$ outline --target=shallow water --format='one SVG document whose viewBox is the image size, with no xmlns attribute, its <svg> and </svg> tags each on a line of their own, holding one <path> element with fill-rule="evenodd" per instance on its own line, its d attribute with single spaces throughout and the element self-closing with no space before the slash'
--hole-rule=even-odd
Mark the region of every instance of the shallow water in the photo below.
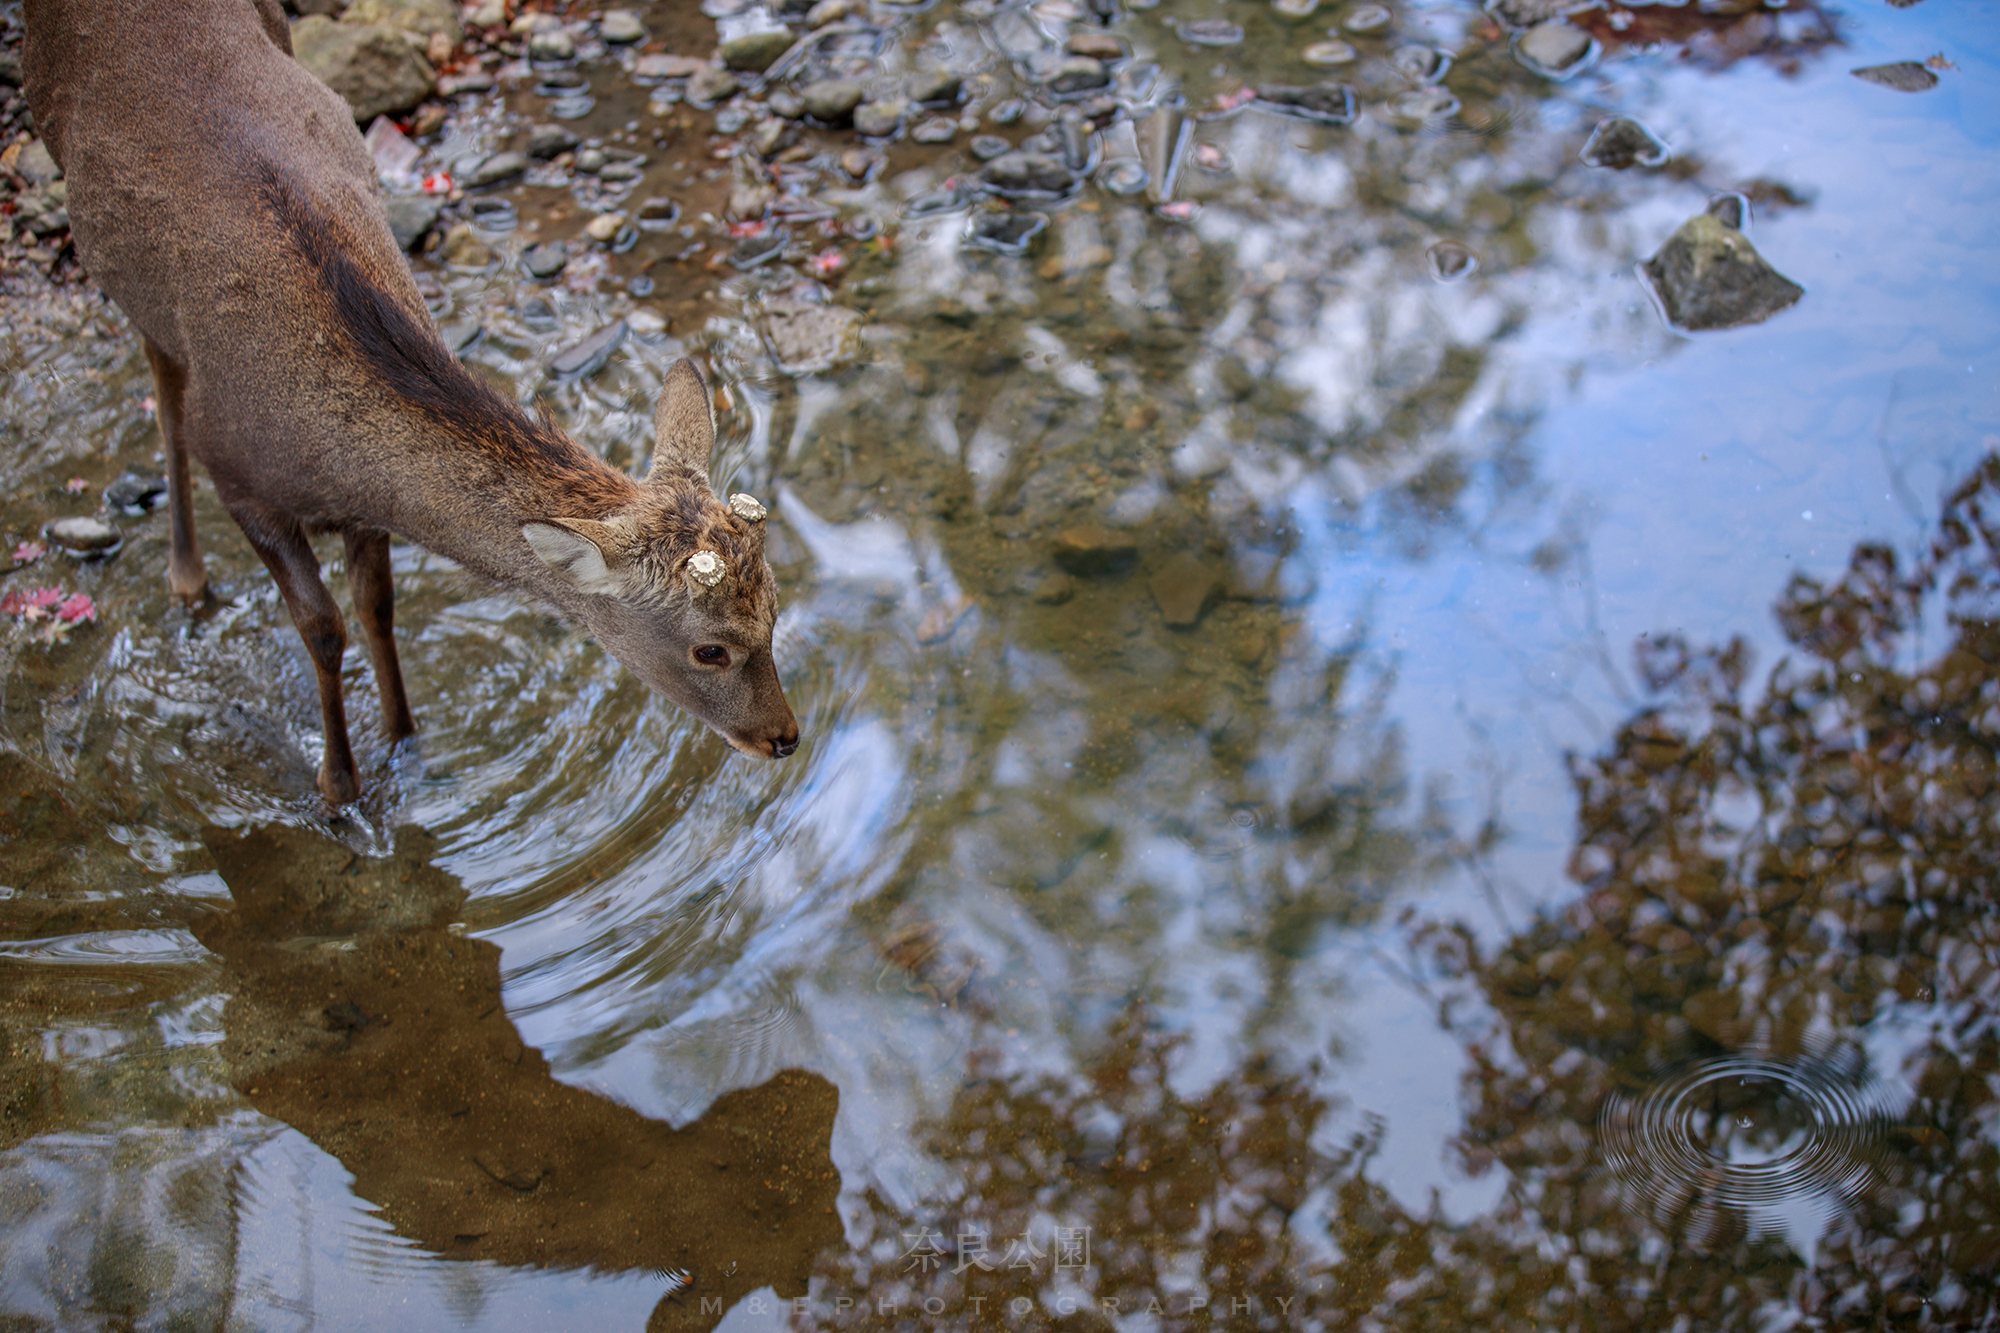
<svg viewBox="0 0 2000 1333">
<path fill-rule="evenodd" d="M 312 790 L 320 737 L 311 673 L 271 584 L 205 488 L 197 497 L 217 603 L 192 617 L 167 602 L 164 516 L 120 517 L 122 549 L 91 565 L 51 554 L 4 577 L 5 589 L 87 591 L 100 614 L 52 645 L 24 624 L 0 640 L 0 1310 L 24 1326 L 853 1327 L 1988 1327 L 1996 1315 L 1996 734 L 2000 734 L 2000 287 L 1992 265 L 2000 207 L 2000 6 L 1859 4 L 1722 18 L 1657 6 L 1582 15 L 1603 50 L 1573 79 L 1541 78 L 1470 5 L 1403 5 L 1384 33 L 1350 33 L 1336 4 L 1294 23 L 1259 5 L 1179 2 L 1120 15 L 1134 57 L 1115 89 L 1140 127 L 1083 144 L 1102 164 L 1138 154 L 1156 190 L 1020 202 L 1050 223 L 1019 257 L 966 245 L 973 213 L 909 207 L 979 169 L 967 145 L 894 144 L 865 184 L 832 165 L 853 134 L 811 131 L 798 181 L 833 217 L 790 224 L 784 257 L 739 271 L 715 217 L 742 161 L 715 157 L 711 113 L 648 99 L 610 57 L 583 63 L 594 105 L 568 126 L 648 155 L 627 200 L 675 195 L 683 219 L 621 253 L 580 253 L 556 285 L 417 261 L 467 359 L 622 465 L 642 468 L 652 397 L 676 356 L 701 357 L 726 399 L 713 480 L 771 504 L 780 668 L 806 742 L 785 764 L 754 765 L 644 691 L 574 631 L 414 548 L 397 548 L 399 634 L 420 741 L 389 754 L 362 653 L 346 669 L 367 799 L 336 821 Z M 51 301 L 0 341 L 7 546 L 155 462 L 143 359 L 115 311 Z M 1635 268 L 1726 191 L 1749 197 L 1751 242 L 1807 295 L 1760 325 L 1687 336 L 1667 329 Z M 972 1 L 874 13 L 887 38 L 869 78 L 943 59 L 972 79 L 968 119 L 1017 94 L 1079 17 Z M 480 234 L 502 256 L 579 230 L 599 185 L 502 186 L 517 223 Z M 461 108 L 435 161 L 474 159 L 553 102 L 527 77 Z M 1335 127 L 1238 104 L 1238 88 L 1328 78 L 1355 88 L 1359 117 Z M 796 301 L 857 311 L 856 336 L 802 371 L 772 332 Z M 1662 168 L 1588 168 L 1576 156 L 1600 119 L 1637 118 L 1672 149 Z M 550 380 L 548 358 L 619 316 L 634 332 L 596 376 Z M 1447 50 L 1453 113 L 1414 117 L 1412 44 Z M 1848 71 L 1944 54 L 1937 88 L 1906 95 Z M 1360 50 L 1355 64 L 1316 70 L 1297 55 L 1336 29 Z M 1228 15 L 1241 44 L 1185 41 L 1186 24 Z M 1050 104 L 994 131 L 1014 141 L 1057 127 Z M 1472 271 L 1433 275 L 1440 241 L 1471 251 Z M 644 9 L 658 34 L 707 23 Z"/>
</svg>

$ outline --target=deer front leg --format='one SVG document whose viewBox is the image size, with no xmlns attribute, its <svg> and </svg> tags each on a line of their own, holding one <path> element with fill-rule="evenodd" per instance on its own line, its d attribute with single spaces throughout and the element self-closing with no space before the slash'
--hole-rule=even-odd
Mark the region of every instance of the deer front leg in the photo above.
<svg viewBox="0 0 2000 1333">
<path fill-rule="evenodd" d="M 205 565 L 193 524 L 190 466 L 182 428 L 185 370 L 168 359 L 150 339 L 141 339 L 154 378 L 156 408 L 167 458 L 169 519 L 171 542 L 168 574 L 171 593 L 190 607 L 201 600 L 205 590 Z"/>
<path fill-rule="evenodd" d="M 321 579 L 319 565 L 303 530 L 291 518 L 248 505 L 231 505 L 231 513 L 275 580 L 316 669 L 323 714 L 324 755 L 317 786 L 336 807 L 356 800 L 359 793 L 359 781 L 345 720 L 340 673 L 346 638 L 342 616 Z"/>
<path fill-rule="evenodd" d="M 352 531 L 345 535 L 349 585 L 357 616 L 368 640 L 374 664 L 385 728 L 392 742 L 415 734 L 415 726 L 408 704 L 393 636 L 394 594 L 388 533 L 377 530 Z"/>
</svg>

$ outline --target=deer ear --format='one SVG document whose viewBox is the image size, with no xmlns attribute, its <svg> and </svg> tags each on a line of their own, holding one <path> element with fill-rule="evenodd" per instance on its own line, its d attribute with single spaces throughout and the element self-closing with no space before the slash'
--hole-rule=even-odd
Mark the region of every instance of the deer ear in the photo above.
<svg viewBox="0 0 2000 1333">
<path fill-rule="evenodd" d="M 714 444 L 714 424 L 711 395 L 703 377 L 691 360 L 683 358 L 669 370 L 656 408 L 654 451 L 648 481 L 658 480 L 669 470 L 686 470 L 705 476 Z"/>
<path fill-rule="evenodd" d="M 624 561 L 615 524 L 584 520 L 554 519 L 544 522 L 532 522 L 522 526 L 522 535 L 532 550 L 547 565 L 580 591 L 591 594 L 615 596 L 625 591 L 627 583 L 621 569 Z"/>
</svg>

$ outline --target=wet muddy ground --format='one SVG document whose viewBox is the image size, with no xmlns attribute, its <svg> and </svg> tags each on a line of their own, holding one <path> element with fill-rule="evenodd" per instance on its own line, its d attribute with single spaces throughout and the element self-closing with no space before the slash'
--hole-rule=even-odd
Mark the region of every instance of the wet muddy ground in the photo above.
<svg viewBox="0 0 2000 1333">
<path fill-rule="evenodd" d="M 419 740 L 386 747 L 364 653 L 346 666 L 366 799 L 335 817 L 313 789 L 320 744 L 312 673 L 271 584 L 204 485 L 195 498 L 216 596 L 193 614 L 170 604 L 150 384 L 134 337 L 81 271 L 0 63 L 7 132 L 0 487 L 0 1313 L 11 1327 L 1984 1328 L 1998 1318 L 1995 891 L 2000 855 L 2000 289 L 1994 279 L 2000 11 L 1990 4 L 1607 5 L 1056 0 L 773 8 L 716 0 L 605 12 L 470 6 L 447 41 L 418 31 L 444 83 L 371 140 L 427 302 L 461 359 L 622 467 L 641 468 L 661 376 L 690 354 L 717 386 L 716 484 L 770 504 L 780 666 L 806 741 L 784 765 L 753 765 L 642 689 L 574 630 L 413 547 L 396 548 L 399 632 Z M 52 523 L 101 524 L 109 552 L 65 549 Z"/>
</svg>

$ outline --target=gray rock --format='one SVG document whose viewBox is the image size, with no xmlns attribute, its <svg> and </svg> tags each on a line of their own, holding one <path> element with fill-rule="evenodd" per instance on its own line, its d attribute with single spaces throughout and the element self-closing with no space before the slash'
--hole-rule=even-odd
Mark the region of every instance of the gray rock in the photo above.
<svg viewBox="0 0 2000 1333">
<path fill-rule="evenodd" d="M 990 213 L 975 217 L 966 237 L 966 245 L 1000 254 L 1016 255 L 1025 254 L 1050 223 L 1047 216 L 1037 212 L 1010 211 Z"/>
<path fill-rule="evenodd" d="M 1516 40 L 1515 50 L 1520 61 L 1531 70 L 1553 78 L 1563 78 L 1580 70 L 1595 49 L 1594 39 L 1585 31 L 1565 21 L 1553 20 L 1533 26 Z"/>
<path fill-rule="evenodd" d="M 711 66 L 704 66 L 689 78 L 686 90 L 686 97 L 689 103 L 698 107 L 708 107 L 731 96 L 739 89 L 738 80 L 729 70 Z"/>
<path fill-rule="evenodd" d="M 959 127 L 957 121 L 949 117 L 939 116 L 928 118 L 917 125 L 910 131 L 910 137 L 914 142 L 928 144 L 946 143 L 955 138 Z"/>
<path fill-rule="evenodd" d="M 963 87 L 963 77 L 944 68 L 918 72 L 909 83 L 909 96 L 911 101 L 922 105 L 956 104 L 961 98 Z"/>
<path fill-rule="evenodd" d="M 392 234 L 401 248 L 407 251 L 414 250 L 423 236 L 435 226 L 442 208 L 441 197 L 426 195 L 399 195 L 386 198 L 384 204 Z"/>
<path fill-rule="evenodd" d="M 1076 591 L 1076 583 L 1073 577 L 1061 571 L 1052 571 L 1039 580 L 1032 593 L 1034 602 L 1045 605 L 1062 605 L 1073 599 Z"/>
<path fill-rule="evenodd" d="M 1937 75 L 1923 64 L 1911 60 L 1855 69 L 1851 73 L 1856 77 L 1871 83 L 1904 92 L 1921 92 L 1934 88 L 1939 82 Z"/>
<path fill-rule="evenodd" d="M 579 147 L 581 140 L 577 134 L 565 127 L 553 124 L 540 124 L 530 127 L 526 148 L 527 154 L 534 159 L 548 160 Z"/>
<path fill-rule="evenodd" d="M 438 93 L 442 98 L 470 92 L 474 93 L 491 91 L 496 85 L 496 80 L 491 72 L 482 69 L 474 68 L 462 72 L 441 76 L 438 81 Z"/>
<path fill-rule="evenodd" d="M 737 71 L 759 73 L 767 69 L 789 50 L 794 43 L 793 35 L 787 29 L 774 29 L 744 34 L 723 43 L 719 50 L 726 68 Z"/>
<path fill-rule="evenodd" d="M 507 151 L 493 154 L 483 159 L 460 183 L 464 188 L 479 188 L 515 178 L 523 174 L 532 163 L 527 154 L 516 151 Z"/>
<path fill-rule="evenodd" d="M 436 90 L 436 76 L 430 65 L 397 30 L 383 25 L 339 22 L 318 15 L 301 19 L 290 31 L 298 62 L 348 103 L 356 119 L 361 122 L 411 109 Z"/>
<path fill-rule="evenodd" d="M 47 525 L 45 532 L 51 542 L 75 554 L 99 554 L 107 552 L 118 546 L 122 539 L 117 529 L 99 519 L 88 517 L 71 517 L 56 520 Z"/>
<path fill-rule="evenodd" d="M 551 279 L 561 272 L 567 261 L 567 246 L 562 240 L 552 240 L 528 248 L 521 257 L 522 268 L 533 277 L 544 280 Z"/>
<path fill-rule="evenodd" d="M 770 208 L 775 198 L 775 191 L 767 185 L 752 182 L 737 185 L 731 192 L 726 204 L 727 216 L 735 220 L 754 220 L 762 217 Z"/>
<path fill-rule="evenodd" d="M 530 31 L 527 49 L 530 60 L 552 63 L 569 61 L 575 58 L 576 52 L 574 39 L 564 27 L 550 26 Z"/>
<path fill-rule="evenodd" d="M 596 174 L 604 169 L 608 159 L 600 148 L 582 148 L 575 154 L 574 167 L 581 174 Z"/>
<path fill-rule="evenodd" d="M 62 174 L 45 143 L 38 137 L 27 142 L 16 156 L 14 171 L 33 185 L 46 186 L 60 179 Z"/>
<path fill-rule="evenodd" d="M 886 137 L 895 133 L 907 109 L 907 103 L 902 97 L 864 103 L 855 109 L 853 116 L 854 127 L 857 133 L 867 137 Z"/>
<path fill-rule="evenodd" d="M 635 60 L 632 72 L 634 77 L 641 80 L 661 80 L 691 77 L 706 66 L 705 62 L 694 58 L 680 55 L 655 53 L 640 56 Z"/>
<path fill-rule="evenodd" d="M 1670 154 L 1667 146 L 1639 122 L 1623 117 L 1611 117 L 1599 122 L 1579 153 L 1580 160 L 1588 165 L 1620 170 L 1636 166 L 1655 167 L 1664 163 Z"/>
<path fill-rule="evenodd" d="M 804 100 L 795 92 L 789 89 L 780 88 L 772 91 L 766 100 L 766 108 L 773 116 L 796 121 L 804 116 L 806 110 Z"/>
<path fill-rule="evenodd" d="M 608 183 L 629 183 L 639 180 L 643 174 L 643 163 L 626 160 L 613 160 L 606 163 L 599 172 L 599 178 Z"/>
<path fill-rule="evenodd" d="M 750 146 L 760 157 L 769 158 L 798 140 L 798 128 L 788 121 L 776 116 L 770 116 L 758 122 L 746 137 Z"/>
<path fill-rule="evenodd" d="M 824 371 L 853 355 L 858 346 L 860 316 L 853 311 L 837 307 L 783 300 L 770 303 L 764 311 L 762 329 L 780 369 L 786 374 L 797 375 Z"/>
<path fill-rule="evenodd" d="M 1641 269 L 1673 327 L 1689 331 L 1728 329 L 1760 322 L 1794 305 L 1804 294 L 1803 289 L 1774 270 L 1741 233 L 1705 211 L 1686 222 Z"/>
<path fill-rule="evenodd" d="M 1130 535 L 1093 523 L 1084 523 L 1063 530 L 1055 535 L 1052 551 L 1057 564 L 1069 574 L 1088 577 L 1118 573 L 1130 568 L 1138 560 L 1138 545 Z"/>
<path fill-rule="evenodd" d="M 551 376 L 562 378 L 583 378 L 593 375 L 603 368 L 627 336 L 628 324 L 621 319 L 601 329 L 584 340 L 557 353 L 551 360 L 548 371 Z"/>
<path fill-rule="evenodd" d="M 802 89 L 800 95 L 806 114 L 819 121 L 831 124 L 846 123 L 865 98 L 865 91 L 859 83 L 845 79 L 825 79 L 813 83 Z"/>
<path fill-rule="evenodd" d="M 981 175 L 990 187 L 1003 194 L 1060 195 L 1074 187 L 1076 177 L 1059 158 L 1045 153 L 1017 150 L 999 156 L 987 164 Z"/>
<path fill-rule="evenodd" d="M 353 0 L 340 15 L 343 23 L 375 24 L 417 34 L 427 39 L 434 34 L 443 34 L 454 47 L 464 39 L 457 0 Z"/>
<path fill-rule="evenodd" d="M 1100 30 L 1084 30 L 1072 34 L 1066 44 L 1066 49 L 1071 55 L 1087 57 L 1109 63 L 1124 59 L 1127 53 L 1123 41 L 1111 33 Z"/>
<path fill-rule="evenodd" d="M 643 41 L 647 35 L 646 29 L 635 10 L 608 10 L 599 21 L 599 34 L 606 43 L 617 45 L 625 45 Z"/>
<path fill-rule="evenodd" d="M 19 56 L 12 52 L 0 52 L 0 86 L 21 87 L 23 82 L 23 72 Z"/>
<path fill-rule="evenodd" d="M 463 270 L 482 270 L 494 262 L 493 252 L 477 235 L 470 224 L 460 223 L 447 230 L 439 249 L 439 256 L 451 267 Z"/>
<path fill-rule="evenodd" d="M 106 487 L 103 497 L 107 509 L 130 515 L 136 515 L 150 512 L 164 502 L 166 497 L 166 483 L 163 478 L 127 472 Z"/>
<path fill-rule="evenodd" d="M 983 162 L 989 162 L 1012 150 L 1013 145 L 1006 139 L 993 135 L 977 135 L 972 138 L 969 147 L 974 156 Z"/>
<path fill-rule="evenodd" d="M 1710 199 L 1705 211 L 1731 230 L 1742 231 L 1748 219 L 1749 213 L 1748 200 L 1744 195 L 1734 192 L 1718 193 Z"/>
<path fill-rule="evenodd" d="M 1352 122 L 1357 111 L 1354 92 L 1344 85 L 1329 82 L 1310 86 L 1267 85 L 1257 89 L 1257 102 L 1266 109 L 1317 123 L 1345 125 Z"/>
<path fill-rule="evenodd" d="M 1057 95 L 1074 95 L 1106 86 L 1111 79 L 1102 62 L 1087 56 L 1071 56 L 1062 60 L 1048 83 L 1050 90 Z"/>
<path fill-rule="evenodd" d="M 1569 13 L 1592 7 L 1598 0 L 1488 0 L 1485 11 L 1506 26 L 1517 30 L 1530 28 L 1538 24 L 1560 18 Z"/>
<path fill-rule="evenodd" d="M 1434 279 L 1442 283 L 1453 283 L 1470 276 L 1477 269 L 1478 257 L 1470 248 L 1455 240 L 1440 240 L 1429 247 L 1426 253 L 1427 264 Z"/>
</svg>

